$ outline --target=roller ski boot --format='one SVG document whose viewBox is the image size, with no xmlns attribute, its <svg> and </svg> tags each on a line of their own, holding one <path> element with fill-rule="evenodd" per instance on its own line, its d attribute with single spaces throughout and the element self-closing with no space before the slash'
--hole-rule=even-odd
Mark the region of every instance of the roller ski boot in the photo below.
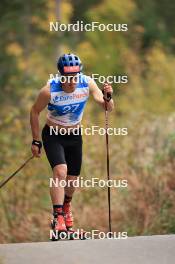
<svg viewBox="0 0 175 264">
<path fill-rule="evenodd" d="M 63 207 L 63 211 L 65 219 L 65 223 L 67 230 L 67 235 L 69 240 L 75 240 L 79 239 L 82 240 L 86 239 L 85 234 L 87 233 L 81 229 L 82 230 L 77 230 L 73 229 L 73 219 L 74 221 L 71 209 L 71 204 L 70 202 L 68 203 L 64 203 Z"/>
<path fill-rule="evenodd" d="M 63 207 L 63 211 L 65 222 L 66 228 L 69 229 L 73 227 L 73 219 L 74 221 L 71 209 L 71 204 L 70 202 L 68 203 L 64 203 Z"/>
<path fill-rule="evenodd" d="M 55 213 L 54 214 L 54 218 L 51 222 L 51 233 L 50 238 L 52 241 L 63 240 L 67 238 L 67 229 L 65 223 L 64 215 L 63 212 L 57 212 Z"/>
</svg>

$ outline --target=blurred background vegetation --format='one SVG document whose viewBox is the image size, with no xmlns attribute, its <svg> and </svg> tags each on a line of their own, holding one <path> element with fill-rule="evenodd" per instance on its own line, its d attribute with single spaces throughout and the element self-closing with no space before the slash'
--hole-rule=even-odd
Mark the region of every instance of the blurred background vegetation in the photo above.
<svg viewBox="0 0 175 264">
<path fill-rule="evenodd" d="M 111 175 L 113 179 L 128 179 L 128 189 L 112 189 L 112 213 L 113 231 L 127 231 L 129 236 L 175 233 L 175 114 L 174 110 L 175 90 L 175 53 L 175 3 L 171 0 L 149 0 L 145 1 L 137 0 L 94 0 L 76 1 L 62 0 L 57 1 L 35 0 L 28 1 L 16 0 L 1 0 L 0 17 L 0 50 L 0 102 L 1 106 L 0 117 L 0 181 L 5 176 L 11 174 L 30 154 L 31 135 L 29 123 L 29 111 L 39 90 L 47 81 L 51 73 L 56 74 L 56 59 L 61 53 L 68 52 L 77 53 L 83 61 L 85 74 L 99 73 L 105 75 L 128 75 L 129 80 L 128 84 L 113 84 L 116 108 L 110 116 L 110 126 L 115 127 L 128 127 L 129 136 L 110 136 Z M 51 203 L 49 195 L 49 177 L 51 177 L 51 171 L 43 151 L 41 160 L 35 159 L 0 191 L 0 243 L 32 241 L 47 241 L 49 237 L 49 224 L 51 217 Z M 93 228 L 103 231 L 107 231 L 107 189 L 87 189 L 78 189 L 74 197 L 73 208 L 75 215 L 75 226 L 89 230 Z M 85 178 L 97 177 L 106 179 L 105 137 L 97 136 L 84 136 L 84 156 L 81 176 Z M 49 32 L 49 21 L 59 21 L 63 23 L 73 23 L 80 19 L 85 23 L 96 21 L 103 23 L 127 23 L 129 28 L 128 32 Z M 83 122 L 84 126 L 96 125 L 104 126 L 104 113 L 91 99 L 86 109 Z M 45 112 L 41 116 L 41 129 L 45 121 Z"/>
</svg>

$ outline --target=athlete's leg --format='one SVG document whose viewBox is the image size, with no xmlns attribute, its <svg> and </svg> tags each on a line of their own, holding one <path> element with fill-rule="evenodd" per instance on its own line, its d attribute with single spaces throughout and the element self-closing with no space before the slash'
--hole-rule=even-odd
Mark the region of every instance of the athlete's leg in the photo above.
<svg viewBox="0 0 175 264">
<path fill-rule="evenodd" d="M 71 201 L 76 188 L 73 181 L 77 181 L 79 175 L 80 175 L 82 159 L 82 140 L 81 136 L 74 136 L 76 137 L 72 137 L 72 142 L 71 146 L 65 148 L 65 156 L 68 170 L 67 183 L 66 187 L 65 188 L 65 196 L 63 210 L 65 214 L 65 221 L 67 228 L 71 228 L 73 225 L 73 218 L 71 210 Z"/>
<path fill-rule="evenodd" d="M 65 164 L 59 164 L 61 165 L 56 165 L 53 169 L 53 179 L 56 184 L 52 184 L 52 186 L 50 188 L 50 193 L 53 206 L 54 205 L 63 205 L 64 199 L 64 186 L 63 184 L 59 184 L 60 181 L 65 181 L 66 183 L 67 169 L 67 165 Z"/>
<path fill-rule="evenodd" d="M 49 133 L 49 128 L 50 127 L 46 126 L 43 128 L 42 135 L 43 143 L 46 154 L 53 171 L 53 180 L 52 184 L 50 188 L 50 193 L 53 206 L 53 211 L 54 219 L 52 222 L 52 229 L 55 231 L 61 232 L 65 232 L 67 230 L 66 228 L 64 216 L 63 212 L 64 192 L 64 184 L 63 186 L 59 184 L 61 180 L 65 180 L 66 182 L 67 172 L 67 167 L 65 157 L 64 148 L 62 144 L 61 138 L 59 136 L 51 135 Z"/>
<path fill-rule="evenodd" d="M 67 175 L 66 182 L 67 180 L 67 184 L 65 188 L 65 195 L 68 197 L 72 197 L 74 192 L 76 188 L 75 186 L 77 185 L 73 183 L 77 181 L 79 176 L 73 175 Z"/>
<path fill-rule="evenodd" d="M 72 197 L 74 193 L 76 188 L 74 184 L 74 181 L 78 181 L 77 180 L 80 174 L 81 169 L 82 157 L 82 144 L 80 141 L 79 143 L 74 146 L 73 146 L 70 148 L 66 148 L 65 151 L 65 155 L 68 171 L 67 180 L 67 184 L 65 188 L 65 194 L 66 196 L 71 198 Z"/>
<path fill-rule="evenodd" d="M 73 193 L 74 193 L 75 189 L 73 182 L 74 180 L 75 182 L 80 174 L 82 161 L 82 138 L 81 134 L 78 135 L 71 135 L 71 144 L 65 148 L 65 157 L 67 165 L 68 171 L 67 182 L 69 183 L 67 187 L 65 189 L 65 194 L 70 197 L 72 197 Z"/>
<path fill-rule="evenodd" d="M 54 184 L 52 181 L 52 185 L 50 188 L 50 192 L 51 198 L 53 205 L 53 210 L 54 212 L 61 211 L 63 206 L 64 198 L 64 185 L 63 187 L 58 183 L 62 180 L 66 181 L 67 171 L 67 167 L 65 157 L 64 148 L 62 144 L 61 137 L 59 136 L 54 135 L 50 135 L 49 131 L 50 131 L 49 127 L 47 125 L 43 128 L 42 135 L 43 143 L 46 154 L 53 171 L 53 176 Z"/>
</svg>

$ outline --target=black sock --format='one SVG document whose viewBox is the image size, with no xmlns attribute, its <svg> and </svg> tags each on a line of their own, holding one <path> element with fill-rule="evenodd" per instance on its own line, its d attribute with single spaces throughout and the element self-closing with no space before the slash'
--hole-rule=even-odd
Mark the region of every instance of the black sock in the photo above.
<svg viewBox="0 0 175 264">
<path fill-rule="evenodd" d="M 65 195 L 64 202 L 65 203 L 70 203 L 72 199 L 72 197 Z"/>
<path fill-rule="evenodd" d="M 53 214 L 56 215 L 59 213 L 62 213 L 63 211 L 63 205 L 55 204 L 57 205 L 53 205 Z"/>
</svg>

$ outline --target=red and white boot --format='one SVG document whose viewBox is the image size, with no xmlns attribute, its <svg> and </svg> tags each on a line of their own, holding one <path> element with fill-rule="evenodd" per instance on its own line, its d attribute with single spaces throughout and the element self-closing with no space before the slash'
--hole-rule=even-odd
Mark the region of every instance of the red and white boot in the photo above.
<svg viewBox="0 0 175 264">
<path fill-rule="evenodd" d="M 68 230 L 72 229 L 73 225 L 73 217 L 71 209 L 71 202 L 65 202 L 63 206 L 63 211 L 65 220 L 65 224 L 67 229 Z"/>
<path fill-rule="evenodd" d="M 57 240 L 63 237 L 67 238 L 66 237 L 67 233 L 67 229 L 65 223 L 64 215 L 63 212 L 58 212 L 54 213 L 54 218 L 51 222 L 51 227 L 53 231 L 52 238 L 50 239 L 54 240 Z M 64 232 L 64 236 L 62 236 L 63 234 Z"/>
<path fill-rule="evenodd" d="M 86 235 L 85 237 L 86 232 L 81 229 L 79 233 L 77 231 L 79 230 L 75 230 L 74 231 L 73 226 L 74 221 L 71 209 L 71 202 L 65 202 L 63 206 L 63 210 L 65 219 L 65 224 L 68 232 L 68 236 L 70 240 L 74 240 L 79 239 L 83 240 L 86 239 Z"/>
</svg>

